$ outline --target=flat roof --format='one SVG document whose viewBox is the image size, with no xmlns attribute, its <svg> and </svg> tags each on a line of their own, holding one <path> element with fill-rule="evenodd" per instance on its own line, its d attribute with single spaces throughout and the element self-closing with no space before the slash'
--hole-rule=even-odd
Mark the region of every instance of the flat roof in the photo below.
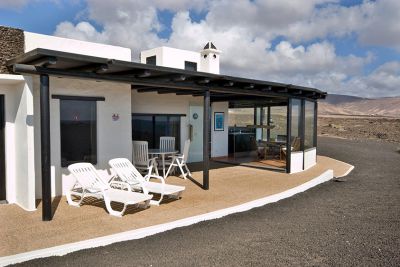
<svg viewBox="0 0 400 267">
<path fill-rule="evenodd" d="M 240 98 L 268 97 L 285 99 L 290 97 L 305 98 L 312 100 L 322 99 L 326 97 L 327 93 L 314 88 L 282 83 L 252 79 L 195 71 L 191 71 L 180 69 L 112 59 L 97 57 L 38 48 L 28 52 L 8 61 L 7 64 L 14 73 L 39 75 L 46 74 L 52 76 L 111 81 L 131 84 L 133 89 L 142 92 L 174 93 L 178 95 L 188 95 L 201 96 L 206 91 L 210 91 L 212 100 L 232 100 Z"/>
</svg>

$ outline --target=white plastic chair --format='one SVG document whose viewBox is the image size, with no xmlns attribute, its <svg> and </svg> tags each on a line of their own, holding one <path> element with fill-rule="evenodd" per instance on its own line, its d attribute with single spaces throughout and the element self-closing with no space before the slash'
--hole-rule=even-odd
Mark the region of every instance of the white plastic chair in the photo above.
<svg viewBox="0 0 400 267">
<path fill-rule="evenodd" d="M 154 200 L 150 200 L 150 204 L 155 205 L 159 205 L 163 199 L 165 195 L 176 199 L 180 198 L 185 188 L 184 186 L 178 186 L 174 185 L 166 184 L 164 178 L 160 176 L 150 175 L 143 177 L 138 171 L 131 163 L 128 159 L 124 158 L 116 158 L 109 161 L 109 164 L 114 172 L 115 172 L 121 181 L 125 182 L 129 184 L 133 190 L 142 190 L 145 194 L 152 193 L 160 194 L 160 197 L 158 201 Z M 160 179 L 161 183 L 154 182 L 148 181 L 152 178 Z"/>
<path fill-rule="evenodd" d="M 187 179 L 187 175 L 189 175 L 189 177 L 192 177 L 192 175 L 186 164 L 188 159 L 190 144 L 190 139 L 186 140 L 184 145 L 183 154 L 180 155 L 176 155 L 172 156 L 172 162 L 170 165 L 166 174 L 166 177 L 168 177 L 168 175 L 174 168 L 178 167 L 184 179 Z M 184 172 L 184 168 L 186 169 L 186 173 Z"/>
<path fill-rule="evenodd" d="M 157 163 L 155 157 L 149 159 L 148 148 L 148 142 L 146 141 L 133 141 L 133 162 L 137 169 L 148 175 L 152 174 L 154 169 L 155 174 L 158 175 Z"/>
<path fill-rule="evenodd" d="M 97 171 L 91 163 L 76 163 L 68 166 L 68 169 L 76 179 L 76 182 L 72 188 L 66 194 L 68 204 L 77 207 L 79 207 L 84 198 L 88 196 L 105 199 L 104 200 L 106 208 L 110 215 L 121 217 L 125 211 L 128 205 L 139 205 L 140 203 L 144 203 L 144 208 L 148 206 L 153 196 L 148 194 L 132 192 L 129 184 L 115 181 L 111 182 L 110 184 L 103 180 Z M 118 202 L 124 205 L 123 209 L 119 211 L 114 210 L 111 206 L 111 202 Z M 80 197 L 80 201 L 76 202 L 72 200 L 72 195 Z M 118 189 L 112 188 L 111 186 L 116 186 L 122 189 Z M 121 190 L 124 188 L 128 190 Z"/>
<path fill-rule="evenodd" d="M 175 149 L 175 137 L 165 136 L 161 136 L 160 139 L 160 146 L 159 146 L 161 151 L 174 151 Z"/>
</svg>

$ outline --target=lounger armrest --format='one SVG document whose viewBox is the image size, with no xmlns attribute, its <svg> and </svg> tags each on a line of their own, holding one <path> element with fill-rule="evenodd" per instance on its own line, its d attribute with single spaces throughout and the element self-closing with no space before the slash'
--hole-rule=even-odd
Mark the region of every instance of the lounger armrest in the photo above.
<svg viewBox="0 0 400 267">
<path fill-rule="evenodd" d="M 110 183 L 110 187 L 115 188 L 122 189 L 122 190 L 126 188 L 129 191 L 131 191 L 131 187 L 128 183 L 124 182 L 116 181 L 111 181 Z"/>
</svg>

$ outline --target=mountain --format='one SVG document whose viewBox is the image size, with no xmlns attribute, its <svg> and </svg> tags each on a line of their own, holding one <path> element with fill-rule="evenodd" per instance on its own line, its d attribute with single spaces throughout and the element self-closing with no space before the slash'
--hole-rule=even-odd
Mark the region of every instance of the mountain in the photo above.
<svg viewBox="0 0 400 267">
<path fill-rule="evenodd" d="M 318 110 L 319 114 L 324 115 L 350 115 L 373 116 L 400 117 L 400 97 L 391 97 L 371 99 L 352 96 L 342 95 L 329 94 L 325 100 L 319 101 L 319 105 Z"/>
</svg>

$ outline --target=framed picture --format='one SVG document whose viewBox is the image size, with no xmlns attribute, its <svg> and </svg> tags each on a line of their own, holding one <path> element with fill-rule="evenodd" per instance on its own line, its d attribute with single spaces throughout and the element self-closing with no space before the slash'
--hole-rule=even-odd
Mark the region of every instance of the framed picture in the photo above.
<svg viewBox="0 0 400 267">
<path fill-rule="evenodd" d="M 224 112 L 215 112 L 214 115 L 214 131 L 224 131 Z"/>
</svg>

